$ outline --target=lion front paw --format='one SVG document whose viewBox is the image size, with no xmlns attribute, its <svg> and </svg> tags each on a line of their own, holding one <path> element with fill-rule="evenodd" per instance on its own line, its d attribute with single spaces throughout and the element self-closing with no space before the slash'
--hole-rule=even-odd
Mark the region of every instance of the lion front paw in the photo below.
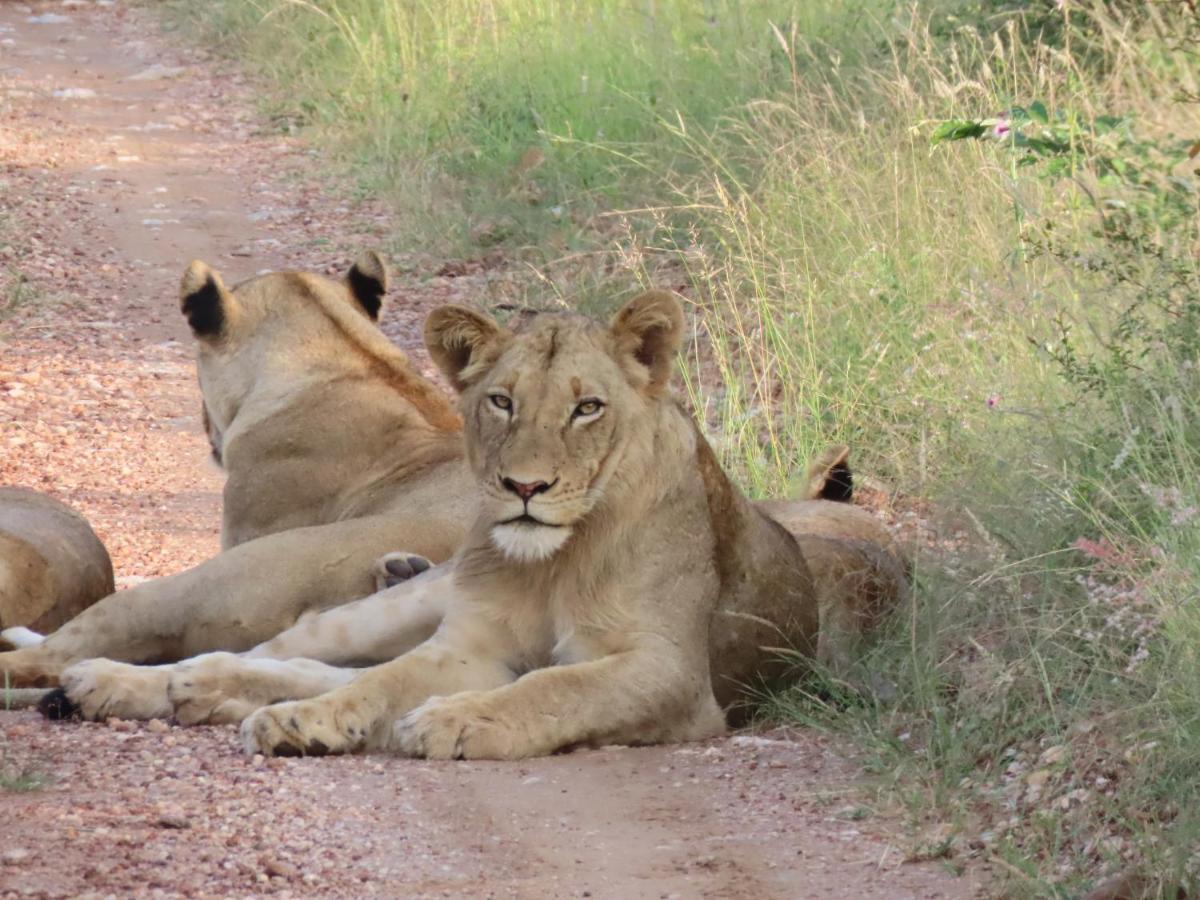
<svg viewBox="0 0 1200 900">
<path fill-rule="evenodd" d="M 375 583 L 377 592 L 404 582 L 432 567 L 432 562 L 423 556 L 403 551 L 399 551 L 386 554 L 378 559 L 375 565 Z"/>
<path fill-rule="evenodd" d="M 167 695 L 168 670 L 127 664 L 104 659 L 91 659 L 69 666 L 61 675 L 61 691 L 50 695 L 57 701 L 53 706 L 46 704 L 42 711 L 50 717 L 63 718 L 78 716 L 88 720 L 101 720 L 111 717 L 141 720 L 170 717 L 172 710 Z"/>
<path fill-rule="evenodd" d="M 368 718 L 357 711 L 339 709 L 337 703 L 321 698 L 275 704 L 259 709 L 243 721 L 240 732 L 244 750 L 248 755 L 258 753 L 277 756 L 320 756 L 349 753 L 364 749 L 372 729 Z"/>
<path fill-rule="evenodd" d="M 400 719 L 394 730 L 394 741 L 401 751 L 409 755 L 435 759 L 517 759 L 539 754 L 525 740 L 518 741 L 511 728 L 490 715 L 480 692 L 465 692 L 456 695 L 431 698 Z"/>
<path fill-rule="evenodd" d="M 212 724 L 239 724 L 256 709 L 265 705 L 271 698 L 255 703 L 246 701 L 237 678 L 240 658 L 231 653 L 215 652 L 176 666 L 170 675 L 167 692 L 176 720 L 183 725 Z"/>
</svg>

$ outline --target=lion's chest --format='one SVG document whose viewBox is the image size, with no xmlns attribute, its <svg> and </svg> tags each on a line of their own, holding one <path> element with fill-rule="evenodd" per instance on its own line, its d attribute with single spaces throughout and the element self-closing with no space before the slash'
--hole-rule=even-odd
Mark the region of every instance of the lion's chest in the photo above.
<svg viewBox="0 0 1200 900">
<path fill-rule="evenodd" d="M 624 625 L 624 617 L 606 603 L 605 598 L 577 589 L 557 591 L 551 590 L 537 596 L 527 596 L 507 610 L 506 623 L 518 650 L 519 668 L 526 671 L 556 665 L 571 665 L 596 659 L 624 649 L 628 630 Z"/>
</svg>

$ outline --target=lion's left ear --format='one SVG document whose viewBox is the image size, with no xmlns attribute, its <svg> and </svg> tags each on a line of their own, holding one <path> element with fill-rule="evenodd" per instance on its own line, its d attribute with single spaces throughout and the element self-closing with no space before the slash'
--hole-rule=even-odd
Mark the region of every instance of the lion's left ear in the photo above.
<svg viewBox="0 0 1200 900">
<path fill-rule="evenodd" d="M 467 307 L 447 305 L 433 309 L 425 321 L 424 336 L 427 349 L 434 361 L 456 389 L 460 392 L 483 374 L 498 357 L 511 334 L 490 317 Z"/>
<path fill-rule="evenodd" d="M 669 381 L 674 365 L 675 357 L 681 347 L 685 321 L 680 303 L 672 293 L 662 290 L 651 290 L 637 296 L 628 302 L 614 317 L 610 329 L 620 352 L 629 356 L 649 374 L 644 389 L 653 396 L 661 393 Z"/>
</svg>

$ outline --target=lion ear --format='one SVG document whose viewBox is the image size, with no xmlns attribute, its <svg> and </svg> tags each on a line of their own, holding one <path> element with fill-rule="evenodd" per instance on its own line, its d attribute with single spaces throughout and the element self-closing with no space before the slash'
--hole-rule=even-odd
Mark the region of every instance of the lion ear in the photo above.
<svg viewBox="0 0 1200 900">
<path fill-rule="evenodd" d="M 636 378 L 651 396 L 659 394 L 666 386 L 673 370 L 675 357 L 681 346 L 684 328 L 684 316 L 679 301 L 672 293 L 662 290 L 651 290 L 634 297 L 615 316 L 610 328 L 620 353 L 631 358 L 636 365 L 634 372 Z"/>
<path fill-rule="evenodd" d="M 498 357 L 511 334 L 490 317 L 467 307 L 448 305 L 433 309 L 426 319 L 424 331 L 425 344 L 431 357 L 457 390 L 462 391 L 482 375 Z"/>
<path fill-rule="evenodd" d="M 193 333 L 198 339 L 211 339 L 219 337 L 227 328 L 230 322 L 237 315 L 237 302 L 224 285 L 219 273 L 200 260 L 193 260 L 186 269 L 181 282 L 181 310 L 187 319 Z"/>
<path fill-rule="evenodd" d="M 348 271 L 345 279 L 352 296 L 372 321 L 378 321 L 388 285 L 388 274 L 386 265 L 381 257 L 373 251 L 366 251 L 359 255 L 352 267 Z"/>
<path fill-rule="evenodd" d="M 805 499 L 820 499 L 841 502 L 850 502 L 853 495 L 853 477 L 849 462 L 849 447 L 845 445 L 833 445 L 826 448 L 809 467 Z"/>
</svg>

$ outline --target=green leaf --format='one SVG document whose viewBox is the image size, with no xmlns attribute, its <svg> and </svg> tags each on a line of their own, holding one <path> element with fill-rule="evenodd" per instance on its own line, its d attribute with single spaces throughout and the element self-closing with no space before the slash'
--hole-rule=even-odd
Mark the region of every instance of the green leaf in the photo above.
<svg viewBox="0 0 1200 900">
<path fill-rule="evenodd" d="M 1050 161 L 1046 168 L 1046 173 L 1048 176 L 1059 177 L 1069 173 L 1071 162 L 1067 159 L 1060 157 Z"/>
<path fill-rule="evenodd" d="M 980 122 L 969 120 L 949 120 L 940 124 L 934 131 L 930 138 L 931 144 L 935 146 L 944 141 L 955 141 L 969 139 L 978 139 L 987 133 L 987 127 Z"/>
<path fill-rule="evenodd" d="M 1046 124 L 1050 121 L 1046 107 L 1039 101 L 1035 101 L 1030 104 L 1028 111 L 1031 118 L 1040 123 Z"/>
</svg>

